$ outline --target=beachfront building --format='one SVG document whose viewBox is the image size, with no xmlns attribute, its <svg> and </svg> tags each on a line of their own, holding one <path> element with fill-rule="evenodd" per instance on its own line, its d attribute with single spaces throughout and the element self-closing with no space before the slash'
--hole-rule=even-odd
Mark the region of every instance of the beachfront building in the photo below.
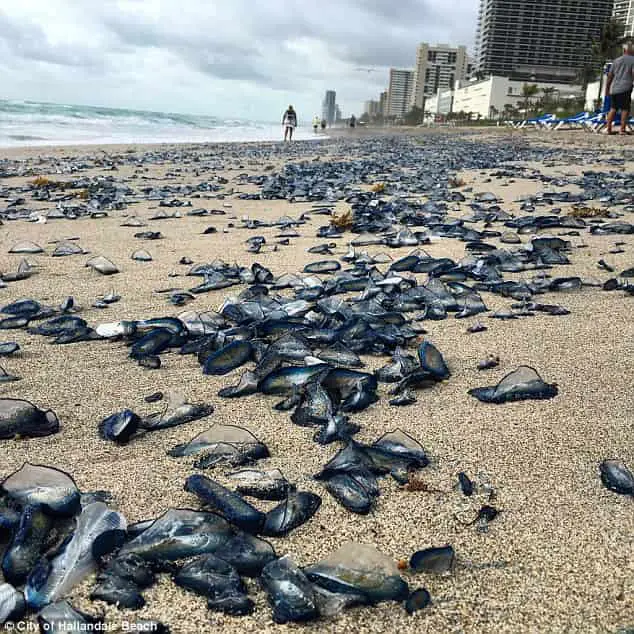
<svg viewBox="0 0 634 634">
<path fill-rule="evenodd" d="M 448 89 L 446 90 L 441 90 L 427 100 L 425 110 L 433 115 L 446 115 L 453 111 L 454 95 L 454 89 Z"/>
<path fill-rule="evenodd" d="M 335 122 L 336 118 L 336 91 L 332 90 L 326 91 L 325 96 L 322 102 L 322 119 L 325 119 L 329 126 Z"/>
<path fill-rule="evenodd" d="M 476 59 L 468 55 L 467 58 L 466 75 L 465 79 L 470 79 L 474 78 L 474 75 L 476 67 Z"/>
<path fill-rule="evenodd" d="M 615 0 L 614 5 L 614 18 L 622 22 L 625 26 L 625 36 L 634 37 L 634 0 Z"/>
<path fill-rule="evenodd" d="M 369 117 L 372 118 L 376 117 L 379 113 L 379 105 L 380 107 L 379 101 L 373 100 L 369 100 L 364 103 L 364 113 L 368 114 Z"/>
<path fill-rule="evenodd" d="M 526 82 L 510 79 L 505 77 L 491 76 L 483 80 L 472 82 L 463 82 L 457 85 L 453 93 L 452 112 L 472 113 L 474 117 L 492 119 L 501 118 L 505 110 L 509 107 L 520 110 L 524 109 L 526 98 L 523 93 Z M 583 96 L 583 89 L 577 85 L 554 82 L 530 82 L 530 85 L 537 85 L 538 93 L 532 100 L 544 94 L 544 89 L 551 93 L 553 101 L 562 102 L 571 99 L 577 99 Z"/>
<path fill-rule="evenodd" d="M 387 116 L 401 117 L 409 111 L 411 102 L 414 79 L 414 70 L 405 70 L 390 68 L 387 104 Z"/>
<path fill-rule="evenodd" d="M 425 104 L 428 99 L 438 92 L 453 88 L 455 82 L 465 80 L 468 75 L 468 58 L 465 46 L 452 47 L 446 44 L 431 45 L 427 43 L 422 43 L 417 47 L 416 64 L 414 72 L 414 83 L 410 107 L 415 106 L 422 109 L 427 109 Z"/>
<path fill-rule="evenodd" d="M 615 0 L 480 0 L 480 6 L 476 37 L 476 76 L 481 78 L 491 75 L 532 82 L 546 82 L 573 83 L 580 69 L 591 61 L 592 51 L 588 43 L 590 36 L 599 36 L 602 27 L 612 15 Z"/>
<path fill-rule="evenodd" d="M 388 92 L 387 90 L 380 93 L 379 102 L 379 114 L 382 116 L 387 116 L 388 108 Z"/>
</svg>

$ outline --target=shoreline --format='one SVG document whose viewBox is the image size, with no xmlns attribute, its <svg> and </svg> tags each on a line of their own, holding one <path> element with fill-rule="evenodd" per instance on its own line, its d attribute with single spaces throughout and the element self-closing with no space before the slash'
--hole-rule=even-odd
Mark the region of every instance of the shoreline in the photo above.
<svg viewBox="0 0 634 634">
<path fill-rule="evenodd" d="M 43 145 L 32 145 L 0 147 L 0 162 L 4 157 L 4 155 L 22 152 L 37 152 L 42 153 L 48 150 L 57 153 L 65 151 L 75 153 L 85 150 L 89 151 L 98 152 L 105 148 L 121 152 L 135 148 L 144 149 L 193 147 L 199 149 L 203 147 L 216 146 L 229 147 L 279 144 L 283 142 L 283 137 L 278 140 L 252 141 L 211 141 L 207 142 L 193 141 L 166 142 L 162 141 L 154 142 L 142 142 L 138 143 L 130 142 L 121 143 L 117 142 L 109 143 L 75 143 L 64 144 L 54 143 Z M 294 140 L 293 143 L 312 143 L 333 137 L 324 135 L 323 137 L 306 139 Z"/>
<path fill-rule="evenodd" d="M 304 143 L 315 143 L 360 138 L 408 137 L 414 139 L 434 136 L 473 137 L 483 139 L 523 139 L 546 143 L 561 142 L 566 145 L 603 146 L 634 149 L 634 138 L 590 133 L 583 130 L 569 130 L 549 131 L 527 128 L 518 130 L 506 127 L 463 126 L 450 128 L 444 127 L 422 127 L 393 126 L 389 127 L 357 127 L 353 130 L 345 127 L 329 129 L 326 133 L 319 132 L 314 138 L 294 139 L 289 145 Z M 119 143 L 80 143 L 13 146 L 0 147 L 0 161 L 22 156 L 26 158 L 33 154 L 40 155 L 48 152 L 53 155 L 66 153 L 75 154 L 82 152 L 122 152 L 152 150 L 168 150 L 172 148 L 182 148 L 201 149 L 207 147 L 217 147 L 222 148 L 284 146 L 283 135 L 277 140 L 249 141 L 202 141 Z"/>
</svg>

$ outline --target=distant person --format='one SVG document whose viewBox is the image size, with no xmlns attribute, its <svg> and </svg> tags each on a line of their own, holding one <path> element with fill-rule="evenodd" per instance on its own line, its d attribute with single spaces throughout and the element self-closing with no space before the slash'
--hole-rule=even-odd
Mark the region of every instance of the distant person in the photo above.
<svg viewBox="0 0 634 634">
<path fill-rule="evenodd" d="M 350 118 L 349 123 L 350 128 L 354 129 L 356 124 L 356 118 L 353 114 Z"/>
<path fill-rule="evenodd" d="M 606 81 L 606 96 L 610 96 L 610 109 L 607 118 L 607 134 L 615 134 L 612 129 L 617 110 L 621 110 L 620 134 L 625 135 L 631 134 L 627 131 L 627 123 L 631 109 L 632 93 L 634 85 L 634 41 L 629 41 L 623 46 L 624 54 L 620 57 L 614 60 Z"/>
<path fill-rule="evenodd" d="M 327 122 L 325 118 L 322 118 L 321 121 L 321 130 L 324 131 L 325 131 L 327 124 Z"/>
<path fill-rule="evenodd" d="M 313 127 L 314 133 L 317 133 L 321 122 L 320 117 L 316 116 L 313 119 Z"/>
<path fill-rule="evenodd" d="M 282 124 L 284 127 L 284 141 L 292 141 L 293 132 L 297 125 L 297 114 L 292 105 L 290 105 L 283 115 Z"/>
</svg>

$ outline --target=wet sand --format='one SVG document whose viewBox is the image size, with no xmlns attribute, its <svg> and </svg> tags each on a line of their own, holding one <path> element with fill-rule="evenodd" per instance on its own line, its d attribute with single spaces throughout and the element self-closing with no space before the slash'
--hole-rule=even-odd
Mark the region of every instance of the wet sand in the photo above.
<svg viewBox="0 0 634 634">
<path fill-rule="evenodd" d="M 207 611 L 205 599 L 178 589 L 166 575 L 144 595 L 148 604 L 136 613 L 89 601 L 92 578 L 71 594 L 72 605 L 92 613 L 102 610 L 112 625 L 143 618 L 162 620 L 176 632 L 470 632 L 611 632 L 634 624 L 634 501 L 603 489 L 596 468 L 602 459 L 615 456 L 634 468 L 634 298 L 589 287 L 579 292 L 540 295 L 539 302 L 563 304 L 572 314 L 503 321 L 479 315 L 489 330 L 469 335 L 465 329 L 477 319 L 425 322 L 429 338 L 441 350 L 453 374 L 448 381 L 418 393 L 418 403 L 406 408 L 389 407 L 384 384 L 379 403 L 353 417 L 362 426 L 357 438 L 366 443 L 398 427 L 420 440 L 433 461 L 418 477 L 438 492 L 408 492 L 384 477 L 376 510 L 366 517 L 353 515 L 335 502 L 312 477 L 337 449 L 312 442 L 313 430 L 292 425 L 287 414 L 272 410 L 277 399 L 258 395 L 229 401 L 217 397 L 218 389 L 235 383 L 241 369 L 223 377 L 204 377 L 195 357 L 164 353 L 162 369 L 148 372 L 128 358 L 125 344 L 105 341 L 59 346 L 21 331 L 0 331 L 0 341 L 16 340 L 23 350 L 0 364 L 23 380 L 0 386 L 1 397 L 26 398 L 59 414 L 62 432 L 49 438 L 0 442 L 0 477 L 4 477 L 28 461 L 68 470 L 82 490 L 104 489 L 113 493 L 114 505 L 132 522 L 158 516 L 170 507 L 200 508 L 194 496 L 182 491 L 185 478 L 193 472 L 190 459 L 167 458 L 165 451 L 217 423 L 247 427 L 270 448 L 271 457 L 257 464 L 262 468 L 278 468 L 300 488 L 322 494 L 323 503 L 315 518 L 283 539 L 272 539 L 278 555 L 289 554 L 302 566 L 329 555 L 347 540 L 369 543 L 398 560 L 419 549 L 452 543 L 461 562 L 451 576 L 404 574 L 411 588 L 427 587 L 434 605 L 410 618 L 398 603 L 351 609 L 335 620 L 303 625 L 275 626 L 263 592 L 248 582 L 257 609 L 251 617 L 234 618 Z M 144 228 L 120 227 L 125 215 L 151 216 L 158 203 L 141 202 L 102 219 L 52 220 L 45 224 L 6 222 L 0 228 L 0 271 L 14 270 L 22 256 L 6 253 L 14 242 L 30 239 L 52 252 L 51 240 L 77 236 L 83 249 L 109 257 L 122 271 L 107 278 L 84 266 L 88 256 L 53 258 L 47 255 L 26 256 L 38 264 L 38 274 L 0 290 L 1 304 L 27 297 L 55 306 L 73 294 L 89 324 L 218 309 L 228 295 L 238 294 L 244 287 L 206 293 L 184 308 L 176 308 L 154 290 L 169 287 L 190 288 L 198 283 L 177 260 L 186 255 L 197 263 L 219 259 L 244 265 L 259 262 L 277 274 L 298 272 L 309 262 L 325 258 L 307 253 L 307 247 L 329 240 L 315 239 L 315 230 L 328 218 L 314 215 L 291 245 L 256 255 L 246 252 L 244 240 L 263 234 L 272 245 L 278 229 L 238 229 L 242 216 L 271 220 L 309 210 L 310 203 L 239 200 L 230 195 L 223 200 L 193 200 L 194 207 L 222 208 L 228 215 L 151 221 Z M 212 402 L 216 411 L 207 419 L 142 437 L 123 447 L 102 440 L 97 436 L 97 425 L 106 415 L 127 407 L 143 415 L 162 408 L 146 404 L 142 397 L 158 390 L 179 392 L 192 402 Z M 573 249 L 571 266 L 555 268 L 558 275 L 593 276 L 602 281 L 612 276 L 595 265 L 603 257 L 619 271 L 634 266 L 634 236 L 591 236 L 584 232 L 570 241 L 588 246 Z M 547 382 L 557 382 L 560 393 L 554 400 L 485 405 L 466 394 L 469 388 L 494 384 L 522 363 L 536 368 Z M 135 187 L 210 180 L 209 175 L 195 176 L 195 166 L 166 161 L 161 164 L 103 172 Z M 461 523 L 473 519 L 484 498 L 464 498 L 454 488 L 459 470 L 493 486 L 500 515 L 484 534 Z M 518 211 L 517 197 L 546 189 L 538 180 L 486 181 L 490 171 L 463 171 L 464 186 L 501 195 L 505 211 Z M 68 180 L 72 175 L 51 173 L 34 165 L 37 156 L 96 155 L 95 147 L 5 151 L 1 157 L 27 157 L 38 175 Z M 433 256 L 464 257 L 464 243 L 442 238 L 424 249 Z M 256 173 L 264 166 L 235 163 L 235 169 L 218 171 L 236 191 L 256 191 L 237 181 L 239 173 Z M 534 136 L 534 142 L 588 145 L 589 137 L 572 134 L 562 137 Z M 89 308 L 94 300 L 113 288 L 123 299 L 104 310 Z M 553 173 L 584 169 L 616 170 L 602 159 L 594 165 L 541 167 Z M 500 367 L 481 373 L 476 366 L 489 353 L 500 355 Z M 512 301 L 485 292 L 484 299 L 491 310 L 508 307 Z M 155 260 L 147 264 L 130 260 L 131 252 L 145 247 Z M 136 240 L 134 232 L 156 230 L 166 237 L 155 241 Z M 412 250 L 366 247 L 371 254 L 387 250 L 394 260 Z M 340 150 L 316 146 L 315 154 L 326 160 Z M 3 181 L 5 187 L 33 179 L 33 173 Z M 354 234 L 347 233 L 335 252 L 342 256 Z M 606 253 L 617 240 L 625 243 L 622 255 Z M 369 369 L 385 364 L 387 358 L 367 359 Z M 491 136 L 516 138 L 516 133 L 495 130 Z M 608 148 L 632 149 L 625 138 Z M 208 474 L 224 483 L 223 468 Z M 110 156 L 126 148 L 103 147 Z M 201 235 L 212 224 L 219 233 Z M 48 207 L 29 199 L 30 207 Z M 99 168 L 79 174 L 100 174 Z M 607 138 L 597 141 L 605 151 Z"/>
</svg>

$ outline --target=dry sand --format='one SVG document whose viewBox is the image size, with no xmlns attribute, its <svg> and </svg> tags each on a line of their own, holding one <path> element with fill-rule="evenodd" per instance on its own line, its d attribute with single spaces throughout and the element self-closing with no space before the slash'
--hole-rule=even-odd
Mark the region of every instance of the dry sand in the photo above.
<svg viewBox="0 0 634 634">
<path fill-rule="evenodd" d="M 363 427 L 357 438 L 369 442 L 397 426 L 421 441 L 434 463 L 419 474 L 422 480 L 443 493 L 407 492 L 385 477 L 376 510 L 366 517 L 353 515 L 337 504 L 311 477 L 337 450 L 313 443 L 311 430 L 294 426 L 285 414 L 272 410 L 275 399 L 258 395 L 230 401 L 217 397 L 218 388 L 234 383 L 240 371 L 224 377 L 204 377 L 194 357 L 165 353 L 160 371 L 145 371 L 129 359 L 124 344 L 103 342 L 58 346 L 20 331 L 1 332 L 0 340 L 17 340 L 23 351 L 0 364 L 24 379 L 0 386 L 0 396 L 25 398 L 57 412 L 62 423 L 61 433 L 45 439 L 1 441 L 0 476 L 4 477 L 27 461 L 55 466 L 70 472 L 82 490 L 106 489 L 130 522 L 157 516 L 170 507 L 198 507 L 195 497 L 183 491 L 183 481 L 192 472 L 191 460 L 167 458 L 165 451 L 217 423 L 241 425 L 252 431 L 270 448 L 271 458 L 259 464 L 264 468 L 279 468 L 297 486 L 323 495 L 323 506 L 312 520 L 283 539 L 272 540 L 279 554 L 290 553 L 301 566 L 325 557 L 348 539 L 370 543 L 394 558 L 408 558 L 416 549 L 452 543 L 462 563 L 451 576 L 406 575 L 411 587 L 428 587 L 435 605 L 410 618 L 397 603 L 349 610 L 340 618 L 304 626 L 275 626 L 263 593 L 250 584 L 257 607 L 253 617 L 233 618 L 209 612 L 203 599 L 178 589 L 166 576 L 146 594 L 147 607 L 135 613 L 88 601 L 92 582 L 84 584 L 70 596 L 74 605 L 90 612 L 103 609 L 110 624 L 150 617 L 168 623 L 174 632 L 248 632 L 304 630 L 310 632 L 609 632 L 634 624 L 634 501 L 603 489 L 596 466 L 605 457 L 617 457 L 634 467 L 634 299 L 593 288 L 576 293 L 543 296 L 543 302 L 564 304 L 572 313 L 564 318 L 541 315 L 523 320 L 500 321 L 481 316 L 490 329 L 477 335 L 465 333 L 472 320 L 427 321 L 429 337 L 443 353 L 453 373 L 449 381 L 418 394 L 418 403 L 408 408 L 391 408 L 385 399 L 353 418 Z M 81 314 L 91 325 L 126 318 L 135 319 L 181 312 L 153 290 L 170 286 L 188 288 L 196 278 L 168 277 L 169 272 L 188 270 L 176 262 L 185 255 L 200 263 L 218 258 L 247 265 L 257 260 L 277 274 L 299 271 L 306 263 L 322 258 L 306 253 L 324 216 L 299 229 L 303 237 L 274 253 L 248 254 L 243 241 L 256 233 L 272 238 L 277 231 L 236 229 L 221 233 L 230 216 L 153 221 L 144 229 L 120 227 L 124 214 L 151 215 L 151 204 L 143 203 L 103 220 L 51 221 L 46 224 L 7 222 L 0 229 L 0 270 L 14 270 L 21 257 L 6 253 L 14 242 L 28 238 L 51 250 L 50 240 L 79 235 L 82 248 L 112 258 L 122 273 L 106 278 L 83 266 L 87 257 L 27 256 L 41 267 L 39 274 L 0 290 L 1 304 L 25 297 L 56 305 L 69 294 L 85 307 Z M 217 409 L 210 418 L 143 437 L 122 447 L 100 440 L 95 429 L 101 418 L 126 406 L 143 414 L 157 410 L 142 399 L 156 390 L 181 392 L 192 402 L 212 402 Z M 467 395 L 468 388 L 492 384 L 522 363 L 536 367 L 546 381 L 559 383 L 560 394 L 552 401 L 528 401 L 504 405 L 486 405 Z M 558 269 L 562 275 L 609 276 L 595 266 L 601 256 L 621 270 L 634 265 L 634 236 L 582 236 L 571 241 L 589 246 L 573 250 L 573 265 Z M 456 521 L 472 519 L 483 500 L 463 498 L 453 489 L 456 473 L 462 470 L 493 485 L 501 514 L 484 534 Z M 193 201 L 208 209 L 229 202 L 228 214 L 271 220 L 285 214 L 296 216 L 311 205 L 275 201 L 240 201 L 229 196 L 225 201 Z M 539 182 L 518 179 L 512 184 L 484 183 L 487 173 L 463 173 L 468 185 L 502 194 L 505 209 L 516 209 L 515 198 L 544 188 Z M 131 169 L 112 173 L 117 179 L 130 175 L 132 186 L 144 185 L 174 169 L 193 167 L 167 163 L 133 175 Z M 426 249 L 434 256 L 464 257 L 463 243 L 442 239 Z M 229 293 L 218 291 L 200 296 L 188 307 L 196 310 L 217 309 Z M 12 151 L 14 156 L 94 154 L 95 148 Z M 105 311 L 89 308 L 97 296 L 112 289 L 123 298 Z M 479 373 L 476 363 L 490 352 L 500 355 L 500 368 Z M 135 231 L 160 230 L 166 238 L 148 242 L 132 238 Z M 133 262 L 128 256 L 137 248 L 147 248 L 155 259 L 150 263 Z M 255 173 L 255 165 L 224 172 L 236 190 L 250 191 L 234 182 L 238 172 Z M 510 301 L 485 293 L 486 304 L 493 309 L 507 307 Z M 199 182 L 191 171 L 171 177 L 171 182 Z M 605 254 L 619 238 L 625 243 L 623 255 Z M 588 137 L 567 135 L 565 143 L 586 145 Z M 200 235 L 210 224 L 219 228 L 218 234 Z M 554 166 L 547 169 L 567 173 L 575 166 Z M 504 567 L 477 568 L 491 562 L 508 562 Z M 389 252 L 395 258 L 410 252 L 410 248 Z M 602 161 L 587 168 L 614 169 Z M 2 185 L 14 185 L 22 179 L 5 179 Z M 212 474 L 224 483 L 221 469 Z M 370 368 L 384 362 L 371 358 Z"/>
</svg>

